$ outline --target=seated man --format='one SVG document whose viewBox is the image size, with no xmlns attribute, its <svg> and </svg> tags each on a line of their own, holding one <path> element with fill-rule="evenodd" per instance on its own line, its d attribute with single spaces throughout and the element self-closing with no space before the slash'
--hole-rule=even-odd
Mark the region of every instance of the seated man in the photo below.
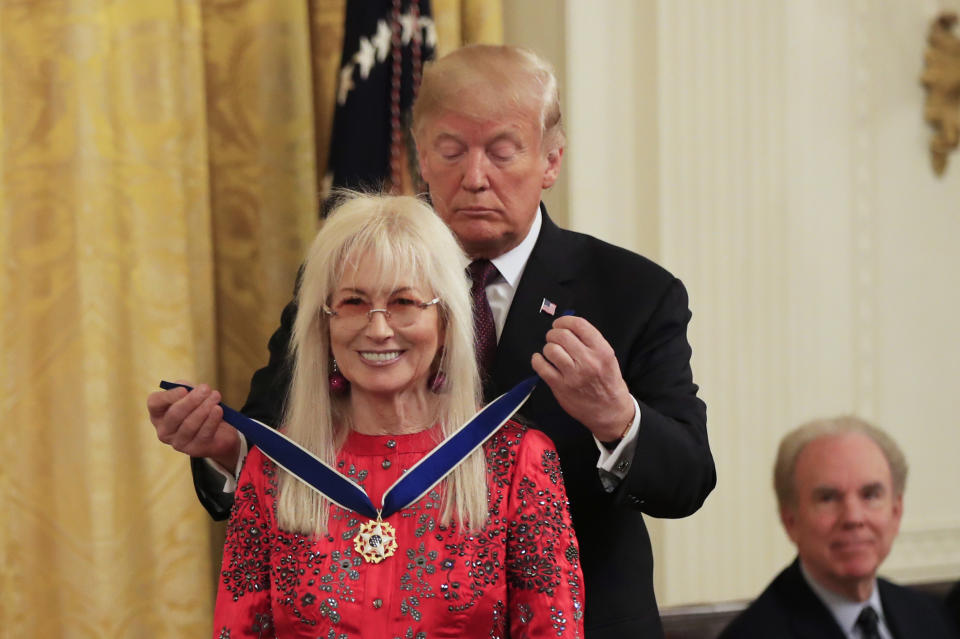
<svg viewBox="0 0 960 639">
<path fill-rule="evenodd" d="M 883 431 L 853 416 L 810 422 L 790 432 L 781 442 L 774 470 L 774 484 L 784 530 L 797 547 L 798 558 L 775 578 L 763 593 L 721 634 L 721 639 L 750 638 L 871 639 L 957 638 L 941 606 L 934 599 L 876 577 L 878 568 L 888 554 L 899 529 L 907 471 L 906 459 L 894 441 Z"/>
</svg>

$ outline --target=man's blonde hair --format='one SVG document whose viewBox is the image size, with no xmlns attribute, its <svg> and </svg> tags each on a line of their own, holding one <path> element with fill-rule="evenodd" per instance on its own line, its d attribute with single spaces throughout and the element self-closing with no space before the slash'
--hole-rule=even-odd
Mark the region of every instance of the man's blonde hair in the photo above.
<svg viewBox="0 0 960 639">
<path fill-rule="evenodd" d="M 564 146 L 565 137 L 562 125 L 557 78 L 551 65 L 529 49 L 500 45 L 474 44 L 457 49 L 425 67 L 419 93 L 412 112 L 414 137 L 420 141 L 425 124 L 445 111 L 452 111 L 471 117 L 479 117 L 502 111 L 527 112 L 532 109 L 538 111 L 541 130 L 541 148 L 546 154 Z"/>
<path fill-rule="evenodd" d="M 891 472 L 894 495 L 902 496 L 905 490 L 908 468 L 905 456 L 895 441 L 881 429 L 856 416 L 847 415 L 837 417 L 812 420 L 798 427 L 784 436 L 780 443 L 773 473 L 774 487 L 779 507 L 794 506 L 796 502 L 795 485 L 795 471 L 798 457 L 807 445 L 822 438 L 850 434 L 861 434 L 867 437 L 879 447 L 887 461 Z"/>
</svg>

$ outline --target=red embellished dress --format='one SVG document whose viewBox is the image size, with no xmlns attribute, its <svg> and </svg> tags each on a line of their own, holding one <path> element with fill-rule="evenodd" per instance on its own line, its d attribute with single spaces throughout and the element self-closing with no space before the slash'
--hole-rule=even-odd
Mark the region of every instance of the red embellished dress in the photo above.
<svg viewBox="0 0 960 639">
<path fill-rule="evenodd" d="M 409 507 L 384 519 L 396 529 L 397 551 L 379 564 L 367 563 L 354 548 L 353 538 L 367 518 L 332 504 L 327 534 L 319 537 L 279 530 L 276 519 L 277 467 L 256 448 L 251 451 L 242 470 L 227 531 L 214 620 L 214 638 L 405 639 L 583 637 L 583 589 L 578 549 L 571 522 L 557 454 L 551 441 L 540 432 L 509 422 L 484 444 L 489 490 L 489 521 L 480 531 L 465 531 L 456 524 L 440 525 L 441 497 L 437 487 Z M 436 446 L 435 431 L 431 430 L 410 435 L 372 436 L 351 433 L 338 456 L 338 470 L 362 486 L 375 504 L 380 504 L 383 491 Z"/>
</svg>

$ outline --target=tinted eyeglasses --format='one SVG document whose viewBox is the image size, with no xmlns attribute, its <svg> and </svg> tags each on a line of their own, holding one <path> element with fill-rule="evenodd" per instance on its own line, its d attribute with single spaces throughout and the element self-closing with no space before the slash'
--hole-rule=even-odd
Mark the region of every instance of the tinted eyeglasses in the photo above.
<svg viewBox="0 0 960 639">
<path fill-rule="evenodd" d="M 400 295 L 389 298 L 385 308 L 374 308 L 369 300 L 360 296 L 348 296 L 334 302 L 332 308 L 326 304 L 321 308 L 325 314 L 332 318 L 336 318 L 349 328 L 361 328 L 371 321 L 374 313 L 383 313 L 387 322 L 394 328 L 402 328 L 416 323 L 423 311 L 429 307 L 440 303 L 439 297 L 426 302 L 407 296 Z"/>
</svg>

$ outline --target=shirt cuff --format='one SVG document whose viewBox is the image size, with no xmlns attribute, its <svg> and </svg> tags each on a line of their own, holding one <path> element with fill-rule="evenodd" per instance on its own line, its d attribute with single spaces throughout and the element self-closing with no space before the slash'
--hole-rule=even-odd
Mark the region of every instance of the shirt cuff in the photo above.
<svg viewBox="0 0 960 639">
<path fill-rule="evenodd" d="M 212 469 L 222 476 L 225 481 L 221 490 L 224 493 L 235 493 L 237 486 L 237 480 L 244 461 L 249 451 L 247 442 L 243 434 L 238 432 L 240 440 L 240 449 L 238 459 L 235 467 L 232 473 L 217 462 L 210 458 L 204 458 L 204 462 Z"/>
<path fill-rule="evenodd" d="M 608 450 L 601 441 L 594 437 L 595 444 L 600 452 L 597 466 L 603 486 L 607 492 L 613 492 L 617 486 L 626 476 L 634 455 L 641 417 L 639 405 L 635 398 L 631 396 L 635 409 L 635 413 L 630 426 L 613 450 Z"/>
</svg>

